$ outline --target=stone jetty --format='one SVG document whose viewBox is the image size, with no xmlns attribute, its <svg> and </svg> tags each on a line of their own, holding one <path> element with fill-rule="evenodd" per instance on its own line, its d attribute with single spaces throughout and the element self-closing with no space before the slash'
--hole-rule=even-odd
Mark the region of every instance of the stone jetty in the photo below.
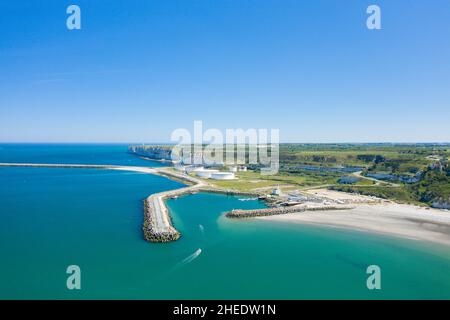
<svg viewBox="0 0 450 320">
<path fill-rule="evenodd" d="M 247 218 L 267 216 L 277 215 L 310 211 L 315 211 L 338 210 L 346 210 L 353 209 L 353 207 L 345 206 L 329 206 L 323 205 L 325 206 L 311 207 L 302 206 L 284 207 L 276 207 L 263 209 L 245 210 L 238 209 L 225 213 L 226 217 L 233 218 Z"/>
<path fill-rule="evenodd" d="M 166 199 L 180 196 L 184 194 L 197 192 L 200 189 L 205 186 L 205 182 L 184 174 L 175 172 L 165 168 L 157 168 L 157 174 L 187 183 L 192 185 L 183 188 L 154 194 L 149 196 L 144 202 L 145 212 L 143 230 L 145 239 L 152 242 L 167 242 L 174 241 L 180 238 L 181 234 L 173 227 L 170 215 L 165 203 Z"/>
</svg>

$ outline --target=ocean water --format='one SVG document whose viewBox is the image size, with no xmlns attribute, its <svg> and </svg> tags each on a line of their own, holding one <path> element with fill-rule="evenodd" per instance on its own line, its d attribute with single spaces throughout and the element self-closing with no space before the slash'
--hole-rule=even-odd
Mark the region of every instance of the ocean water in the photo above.
<svg viewBox="0 0 450 320">
<path fill-rule="evenodd" d="M 0 162 L 7 163 L 38 163 L 61 164 L 97 164 L 157 167 L 167 165 L 163 162 L 146 160 L 131 154 L 127 152 L 128 146 L 120 144 L 0 144 Z"/>
<path fill-rule="evenodd" d="M 151 193 L 182 187 L 180 183 L 162 177 L 139 173 L 108 170 L 29 168 L 0 168 L 0 299 L 7 299 L 212 299 L 216 298 L 235 299 L 305 299 L 317 298 L 396 299 L 450 299 L 450 249 L 443 246 L 358 232 L 255 220 L 232 220 L 224 217 L 223 213 L 234 208 L 258 208 L 266 206 L 258 200 L 241 201 L 242 197 L 200 193 L 168 201 L 174 224 L 183 236 L 176 242 L 164 244 L 147 243 L 142 236 L 142 200 Z M 146 165 L 161 165 L 126 154 L 126 146 L 111 145 L 89 146 L 78 145 L 76 153 L 70 146 L 41 145 L 37 146 L 9 145 L 7 154 L 0 148 L 0 161 L 29 162 L 53 162 L 125 164 L 144 161 Z M 366 267 L 374 264 L 381 267 L 381 290 L 371 291 L 366 288 Z M 77 264 L 81 269 L 81 290 L 68 290 L 66 286 L 66 267 Z M 96 147 L 100 153 L 96 159 Z"/>
</svg>

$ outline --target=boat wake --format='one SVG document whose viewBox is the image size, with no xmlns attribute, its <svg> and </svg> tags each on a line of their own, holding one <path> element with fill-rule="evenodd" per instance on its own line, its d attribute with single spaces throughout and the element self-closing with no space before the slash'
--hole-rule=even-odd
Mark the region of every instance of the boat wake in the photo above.
<svg viewBox="0 0 450 320">
<path fill-rule="evenodd" d="M 200 248 L 198 249 L 192 254 L 185 258 L 181 263 L 181 265 L 184 265 L 191 262 L 197 258 L 202 252 L 202 251 Z"/>
<path fill-rule="evenodd" d="M 169 276 L 173 273 L 178 271 L 181 268 L 187 264 L 191 263 L 194 260 L 202 253 L 202 249 L 199 248 L 193 253 L 167 270 L 158 276 L 159 280 L 164 279 Z"/>
<path fill-rule="evenodd" d="M 201 233 L 204 234 L 204 226 L 200 224 L 199 227 Z"/>
</svg>

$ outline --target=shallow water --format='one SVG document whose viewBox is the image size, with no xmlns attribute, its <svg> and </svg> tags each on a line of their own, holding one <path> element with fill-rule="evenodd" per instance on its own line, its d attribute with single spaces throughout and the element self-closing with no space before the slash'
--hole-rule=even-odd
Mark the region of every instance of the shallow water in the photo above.
<svg viewBox="0 0 450 320">
<path fill-rule="evenodd" d="M 145 160 L 127 152 L 128 146 L 120 144 L 0 144 L 0 162 L 35 163 L 66 164 L 99 164 L 116 165 L 147 166 L 154 167 L 165 166 L 164 162 Z"/>
</svg>

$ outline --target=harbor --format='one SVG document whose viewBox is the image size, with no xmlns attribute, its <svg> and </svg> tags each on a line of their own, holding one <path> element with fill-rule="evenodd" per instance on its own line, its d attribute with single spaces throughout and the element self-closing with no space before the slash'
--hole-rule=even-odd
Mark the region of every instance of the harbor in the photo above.
<svg viewBox="0 0 450 320">
<path fill-rule="evenodd" d="M 144 216 L 143 231 L 145 239 L 152 242 L 165 242 L 177 240 L 181 235 L 172 225 L 170 215 L 164 201 L 165 199 L 196 191 L 206 185 L 200 180 L 181 173 L 174 172 L 165 168 L 151 168 L 131 166 L 103 165 L 79 164 L 49 164 L 27 163 L 0 163 L 0 167 L 22 167 L 45 168 L 66 168 L 89 169 L 121 170 L 161 175 L 190 185 L 184 188 L 153 194 L 148 197 L 144 200 Z"/>
<path fill-rule="evenodd" d="M 157 169 L 155 173 L 179 181 L 190 184 L 189 186 L 183 188 L 154 194 L 149 196 L 144 202 L 144 220 L 143 229 L 145 240 L 152 242 L 168 242 L 178 240 L 181 236 L 180 232 L 173 227 L 170 214 L 164 201 L 169 198 L 174 198 L 184 194 L 196 192 L 205 185 L 202 181 L 189 176 L 161 168 L 162 169 Z"/>
<path fill-rule="evenodd" d="M 260 217 L 302 212 L 307 211 L 330 210 L 341 210 L 352 209 L 348 206 L 334 206 L 317 204 L 313 207 L 309 206 L 296 205 L 292 206 L 283 206 L 279 205 L 288 199 L 288 198 L 278 196 L 274 197 L 267 195 L 267 191 L 263 192 L 250 192 L 219 188 L 211 185 L 206 181 L 190 175 L 185 171 L 174 170 L 169 167 L 146 167 L 130 166 L 86 164 L 50 164 L 28 163 L 0 163 L 0 167 L 70 168 L 89 169 L 120 170 L 160 175 L 187 185 L 183 188 L 156 193 L 148 196 L 144 201 L 144 211 L 143 234 L 145 239 L 150 242 L 169 242 L 178 240 L 182 235 L 173 225 L 170 213 L 166 205 L 165 200 L 172 198 L 177 198 L 183 195 L 201 192 L 216 193 L 256 197 L 263 200 L 271 206 L 270 208 L 254 210 L 233 210 L 225 214 L 226 217 L 233 218 L 241 218 Z"/>
<path fill-rule="evenodd" d="M 194 194 L 199 192 L 246 196 L 265 201 L 269 208 L 248 210 L 234 209 L 225 213 L 226 218 L 253 218 L 321 225 L 354 229 L 446 244 L 450 243 L 449 236 L 449 216 L 440 210 L 400 204 L 370 196 L 358 195 L 323 189 L 314 188 L 297 192 L 284 193 L 278 188 L 274 189 L 266 188 L 253 192 L 237 190 L 215 186 L 206 179 L 201 179 L 185 172 L 181 172 L 169 167 L 151 167 L 88 164 L 49 164 L 27 163 L 0 163 L 0 167 L 66 168 L 119 170 L 137 172 L 162 176 L 182 183 L 187 185 L 181 188 L 152 194 L 145 198 L 143 208 L 144 213 L 143 232 L 146 241 L 164 243 L 178 240 L 182 235 L 173 225 L 171 216 L 165 200 L 174 199 L 187 194 Z"/>
<path fill-rule="evenodd" d="M 165 201 L 170 198 L 176 198 L 186 194 L 190 194 L 198 192 L 223 193 L 221 194 L 261 197 L 261 193 L 249 192 L 244 192 L 217 188 L 198 178 L 191 176 L 185 172 L 181 172 L 167 167 L 152 168 L 131 166 L 103 165 L 79 164 L 48 164 L 26 163 L 0 163 L 0 166 L 7 167 L 64 168 L 94 169 L 117 170 L 130 171 L 160 175 L 187 185 L 187 186 L 179 189 L 171 190 L 150 195 L 144 201 L 144 212 L 143 233 L 146 240 L 152 242 L 169 242 L 178 240 L 182 234 L 173 226 L 171 217 Z M 278 214 L 286 210 L 293 211 L 294 207 L 288 209 L 284 208 L 274 208 L 266 209 L 273 214 Z M 242 217 L 249 214 L 240 213 L 229 215 Z"/>
<path fill-rule="evenodd" d="M 205 182 L 201 180 L 184 173 L 178 172 L 165 167 L 152 168 L 132 166 L 104 165 L 80 164 L 50 164 L 28 163 L 0 163 L 0 167 L 21 167 L 44 168 L 66 168 L 89 169 L 119 170 L 145 173 L 158 175 L 187 184 L 187 186 L 183 188 L 153 194 L 147 197 L 144 201 L 144 212 L 143 233 L 146 240 L 152 242 L 167 242 L 179 240 L 181 233 L 173 226 L 170 214 L 165 202 L 166 199 L 179 197 L 185 194 L 200 192 L 212 192 L 228 194 L 237 194 L 254 196 L 258 194 L 245 192 L 239 193 L 229 190 L 219 190 L 210 186 Z"/>
</svg>

